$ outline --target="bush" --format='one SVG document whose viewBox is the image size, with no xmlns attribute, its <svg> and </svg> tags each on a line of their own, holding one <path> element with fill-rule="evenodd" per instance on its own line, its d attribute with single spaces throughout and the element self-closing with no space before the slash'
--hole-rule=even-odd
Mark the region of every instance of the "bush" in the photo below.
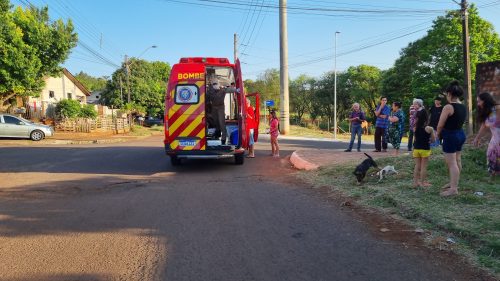
<svg viewBox="0 0 500 281">
<path fill-rule="evenodd" d="M 84 118 L 88 118 L 95 119 L 97 116 L 98 115 L 96 110 L 95 109 L 94 105 L 89 104 L 85 104 L 81 109 L 79 116 Z"/>
<path fill-rule="evenodd" d="M 60 117 L 67 118 L 73 118 L 78 117 L 81 111 L 81 107 L 79 102 L 77 100 L 65 99 L 64 99 L 59 102 L 58 103 L 56 107 L 56 115 Z"/>
</svg>

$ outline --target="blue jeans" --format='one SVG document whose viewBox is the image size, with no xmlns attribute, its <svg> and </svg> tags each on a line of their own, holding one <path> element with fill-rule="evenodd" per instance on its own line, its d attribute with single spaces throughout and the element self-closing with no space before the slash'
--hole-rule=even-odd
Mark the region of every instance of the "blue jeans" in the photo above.
<svg viewBox="0 0 500 281">
<path fill-rule="evenodd" d="M 349 146 L 349 150 L 351 150 L 353 146 L 356 135 L 358 135 L 358 142 L 357 149 L 360 150 L 361 146 L 361 141 L 362 129 L 361 124 L 352 124 L 351 129 L 351 138 Z"/>
</svg>

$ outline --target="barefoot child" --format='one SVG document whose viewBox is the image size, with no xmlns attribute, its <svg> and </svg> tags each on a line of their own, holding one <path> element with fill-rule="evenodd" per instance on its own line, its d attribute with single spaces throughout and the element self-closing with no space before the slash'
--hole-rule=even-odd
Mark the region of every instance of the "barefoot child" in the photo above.
<svg viewBox="0 0 500 281">
<path fill-rule="evenodd" d="M 424 110 L 419 110 L 416 116 L 415 129 L 414 134 L 415 140 L 413 144 L 413 156 L 415 160 L 414 176 L 413 183 L 413 187 L 430 187 L 431 185 L 427 180 L 427 168 L 429 156 L 431 155 L 430 143 L 435 142 L 436 137 L 433 129 L 431 126 L 427 126 L 428 118 L 427 112 Z"/>
<path fill-rule="evenodd" d="M 274 110 L 271 111 L 270 126 L 271 145 L 272 147 L 272 156 L 275 157 L 279 157 L 279 147 L 278 143 L 279 127 L 279 121 Z"/>
</svg>

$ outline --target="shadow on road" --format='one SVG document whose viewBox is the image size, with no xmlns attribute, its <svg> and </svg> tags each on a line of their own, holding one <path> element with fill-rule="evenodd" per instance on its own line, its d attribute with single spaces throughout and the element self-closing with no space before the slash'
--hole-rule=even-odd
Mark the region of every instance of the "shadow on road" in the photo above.
<svg viewBox="0 0 500 281">
<path fill-rule="evenodd" d="M 113 174 L 142 176 L 165 172 L 189 173 L 194 172 L 215 172 L 227 169 L 240 169 L 244 167 L 248 167 L 247 163 L 254 162 L 254 159 L 245 159 L 246 163 L 242 166 L 234 165 L 234 159 L 208 160 L 183 160 L 183 165 L 176 167 L 171 167 L 169 158 L 162 147 L 136 146 L 80 147 L 51 147 L 0 147 L 0 158 L 9 160 L 0 162 L 0 173 L 42 172 L 47 173 L 69 173 L 92 174 Z M 257 157 L 267 157 L 268 151 L 257 150 Z M 290 155 L 293 150 L 282 150 L 282 157 Z"/>
</svg>

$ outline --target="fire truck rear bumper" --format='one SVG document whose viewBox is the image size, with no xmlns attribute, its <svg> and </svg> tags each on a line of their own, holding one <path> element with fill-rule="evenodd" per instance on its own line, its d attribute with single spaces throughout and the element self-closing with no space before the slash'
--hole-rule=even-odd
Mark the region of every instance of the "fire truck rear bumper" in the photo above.
<svg viewBox="0 0 500 281">
<path fill-rule="evenodd" d="M 174 156 L 178 158 L 187 159 L 217 159 L 232 158 L 238 154 L 242 154 L 246 151 L 244 149 L 222 150 L 192 150 L 188 151 L 174 150 L 169 150 L 166 146 L 166 154 L 170 156 Z"/>
</svg>

